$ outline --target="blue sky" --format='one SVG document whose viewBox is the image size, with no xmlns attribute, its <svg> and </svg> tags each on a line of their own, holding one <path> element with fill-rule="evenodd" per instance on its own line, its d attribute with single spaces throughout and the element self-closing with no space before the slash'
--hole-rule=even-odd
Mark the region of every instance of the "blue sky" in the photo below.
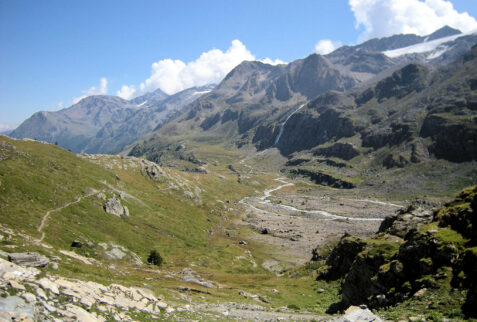
<svg viewBox="0 0 477 322">
<path fill-rule="evenodd" d="M 209 80 L 218 81 L 226 72 L 243 59 L 268 59 L 288 62 L 307 56 L 315 51 L 324 52 L 342 44 L 353 44 L 366 39 L 410 31 L 423 34 L 446 22 L 465 23 L 472 30 L 477 14 L 477 0 L 452 0 L 452 11 L 447 0 L 357 0 L 259 0 L 215 1 L 211 0 L 137 1 L 112 1 L 0 0 L 0 130 L 17 125 L 38 110 L 55 110 L 69 106 L 77 99 L 90 94 L 119 94 L 127 98 L 161 86 L 171 93 L 191 85 L 198 85 Z M 430 17 L 424 21 L 393 19 L 403 10 L 419 17 Z M 384 11 L 377 6 L 379 2 L 397 5 Z M 466 11 L 470 16 L 461 16 Z M 357 21 L 361 23 L 357 29 Z"/>
</svg>

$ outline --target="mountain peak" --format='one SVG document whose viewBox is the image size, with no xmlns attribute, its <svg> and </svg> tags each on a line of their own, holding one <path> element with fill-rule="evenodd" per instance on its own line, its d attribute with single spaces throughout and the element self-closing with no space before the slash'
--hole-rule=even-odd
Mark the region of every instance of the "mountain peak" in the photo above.
<svg viewBox="0 0 477 322">
<path fill-rule="evenodd" d="M 453 28 L 447 25 L 437 30 L 431 34 L 427 36 L 427 41 L 429 41 L 455 35 L 463 33 L 460 30 L 456 29 Z"/>
</svg>

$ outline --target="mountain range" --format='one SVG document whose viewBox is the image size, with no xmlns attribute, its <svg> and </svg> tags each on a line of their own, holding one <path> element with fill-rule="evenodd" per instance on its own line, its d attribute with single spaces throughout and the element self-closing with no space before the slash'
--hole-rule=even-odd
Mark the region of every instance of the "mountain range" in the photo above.
<svg viewBox="0 0 477 322">
<path fill-rule="evenodd" d="M 325 156 L 348 160 L 352 156 L 376 154 L 372 162 L 381 164 L 388 168 L 399 167 L 431 157 L 435 157 L 457 162 L 475 160 L 475 103 L 475 48 L 477 33 L 463 34 L 457 30 L 446 26 L 425 37 L 408 34 L 370 40 L 355 46 L 344 46 L 327 55 L 314 54 L 287 64 L 270 65 L 255 61 L 245 61 L 232 70 L 219 84 L 189 89 L 170 96 L 159 89 L 128 101 L 112 96 L 91 96 L 66 109 L 55 112 L 37 112 L 9 134 L 15 138 L 27 137 L 58 144 L 75 152 L 102 153 L 122 152 L 137 156 L 143 156 L 160 163 L 165 151 L 185 143 L 218 145 L 233 147 L 253 147 L 259 150 L 275 147 L 288 158 L 303 158 L 303 153 L 313 156 Z"/>
<path fill-rule="evenodd" d="M 119 151 L 126 145 L 131 143 L 149 133 L 175 113 L 202 94 L 210 90 L 214 85 L 191 88 L 172 95 L 167 95 L 159 89 L 153 92 L 144 94 L 129 101 L 115 96 L 100 95 L 90 96 L 82 99 L 74 105 L 56 112 L 38 112 L 34 114 L 8 135 L 14 138 L 30 138 L 57 144 L 74 152 L 97 153 L 105 153 Z"/>
</svg>

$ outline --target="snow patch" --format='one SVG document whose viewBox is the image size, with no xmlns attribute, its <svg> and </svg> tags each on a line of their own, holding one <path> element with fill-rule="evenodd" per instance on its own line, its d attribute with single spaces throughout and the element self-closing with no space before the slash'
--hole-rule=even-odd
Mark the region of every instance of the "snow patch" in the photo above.
<svg viewBox="0 0 477 322">
<path fill-rule="evenodd" d="M 453 41 L 458 38 L 474 34 L 477 34 L 477 30 L 474 31 L 446 37 L 426 42 L 427 38 L 421 43 L 402 48 L 381 52 L 385 55 L 391 58 L 393 58 L 408 54 L 417 53 L 424 53 L 432 51 L 437 49 L 436 53 L 432 53 L 428 59 L 432 59 L 438 57 L 451 47 L 443 46 L 439 49 L 442 44 Z"/>
<path fill-rule="evenodd" d="M 135 106 L 140 107 L 146 104 L 148 101 L 147 100 L 143 102 Z"/>
</svg>

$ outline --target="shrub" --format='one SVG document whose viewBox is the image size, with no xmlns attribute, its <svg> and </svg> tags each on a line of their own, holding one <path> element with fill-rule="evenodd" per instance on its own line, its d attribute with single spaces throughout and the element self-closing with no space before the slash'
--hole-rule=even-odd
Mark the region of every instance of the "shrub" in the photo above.
<svg viewBox="0 0 477 322">
<path fill-rule="evenodd" d="M 158 266 L 162 265 L 163 261 L 164 261 L 158 251 L 154 250 L 152 250 L 149 255 L 147 259 L 147 262 L 150 264 Z"/>
</svg>

